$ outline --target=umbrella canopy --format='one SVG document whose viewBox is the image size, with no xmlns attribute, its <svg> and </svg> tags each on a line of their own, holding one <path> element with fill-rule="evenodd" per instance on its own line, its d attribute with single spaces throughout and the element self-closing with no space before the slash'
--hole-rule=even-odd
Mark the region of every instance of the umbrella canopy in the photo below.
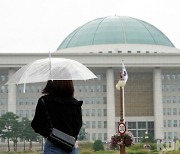
<svg viewBox="0 0 180 154">
<path fill-rule="evenodd" d="M 88 80 L 90 79 L 97 78 L 94 73 L 89 70 L 86 66 L 74 60 L 62 58 L 45 58 L 47 59 L 43 59 L 37 60 L 19 69 L 11 78 L 6 84 L 19 84 L 28 83 L 45 82 L 49 80 Z"/>
</svg>

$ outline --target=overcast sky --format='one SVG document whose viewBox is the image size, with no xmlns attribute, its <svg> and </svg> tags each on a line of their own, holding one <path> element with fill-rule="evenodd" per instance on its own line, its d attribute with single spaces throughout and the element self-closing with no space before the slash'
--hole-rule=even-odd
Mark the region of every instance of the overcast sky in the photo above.
<svg viewBox="0 0 180 154">
<path fill-rule="evenodd" d="M 3 53 L 7 52 L 11 53 L 16 52 L 51 52 L 55 51 L 60 44 L 65 38 L 69 34 L 74 30 L 87 22 L 95 19 L 101 17 L 118 15 L 119 16 L 128 16 L 139 19 L 143 20 L 153 25 L 162 31 L 172 42 L 176 47 L 180 49 L 180 0 L 0 0 L 0 52 Z"/>
</svg>

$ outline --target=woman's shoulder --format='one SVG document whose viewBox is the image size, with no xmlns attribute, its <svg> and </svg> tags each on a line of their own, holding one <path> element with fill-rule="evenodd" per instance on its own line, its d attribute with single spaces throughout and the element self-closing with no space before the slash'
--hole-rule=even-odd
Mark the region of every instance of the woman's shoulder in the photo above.
<svg viewBox="0 0 180 154">
<path fill-rule="evenodd" d="M 83 102 L 82 100 L 77 100 L 77 99 L 73 97 L 72 99 L 74 100 L 75 104 L 80 105 L 78 106 L 82 106 Z"/>
</svg>

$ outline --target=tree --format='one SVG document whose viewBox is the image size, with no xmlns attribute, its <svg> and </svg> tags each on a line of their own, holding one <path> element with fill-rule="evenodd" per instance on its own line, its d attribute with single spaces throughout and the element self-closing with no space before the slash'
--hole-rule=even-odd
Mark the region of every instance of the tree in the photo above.
<svg viewBox="0 0 180 154">
<path fill-rule="evenodd" d="M 94 145 L 93 143 L 93 147 L 94 151 L 104 150 L 104 148 L 103 144 L 101 140 L 95 140 Z"/>
<path fill-rule="evenodd" d="M 7 112 L 7 113 L 1 116 L 0 121 L 0 137 L 5 138 L 3 139 L 7 139 L 8 147 L 8 151 L 10 151 L 10 146 L 9 142 L 11 138 L 14 144 L 14 148 L 16 151 L 17 143 L 17 136 L 19 135 L 18 130 L 19 127 L 18 122 L 18 116 L 15 114 L 11 112 Z"/>
<path fill-rule="evenodd" d="M 81 128 L 78 136 L 78 140 L 82 140 L 86 139 L 86 136 L 87 132 L 85 130 L 85 125 L 84 122 Z"/>
<path fill-rule="evenodd" d="M 38 136 L 39 135 L 35 133 L 31 126 L 31 121 L 27 118 L 22 118 L 21 123 L 20 121 L 21 129 L 21 133 L 20 137 L 23 139 L 24 143 L 24 152 L 25 150 L 25 141 L 29 141 L 29 149 L 31 152 L 32 145 L 32 141 L 37 141 Z"/>
</svg>

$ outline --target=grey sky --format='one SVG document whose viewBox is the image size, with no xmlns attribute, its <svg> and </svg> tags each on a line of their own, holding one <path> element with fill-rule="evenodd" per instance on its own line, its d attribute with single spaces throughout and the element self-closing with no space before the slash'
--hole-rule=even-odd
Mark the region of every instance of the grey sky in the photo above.
<svg viewBox="0 0 180 154">
<path fill-rule="evenodd" d="M 180 23 L 179 19 L 180 13 L 180 1 L 178 0 L 118 0 L 50 0 L 0 0 L 0 53 L 9 52 L 42 52 L 55 51 L 56 49 L 66 36 L 78 27 L 87 22 L 100 17 L 117 15 L 122 16 L 128 16 L 139 19 L 143 20 L 153 25 L 162 31 L 172 42 L 176 47 L 180 49 Z"/>
</svg>

